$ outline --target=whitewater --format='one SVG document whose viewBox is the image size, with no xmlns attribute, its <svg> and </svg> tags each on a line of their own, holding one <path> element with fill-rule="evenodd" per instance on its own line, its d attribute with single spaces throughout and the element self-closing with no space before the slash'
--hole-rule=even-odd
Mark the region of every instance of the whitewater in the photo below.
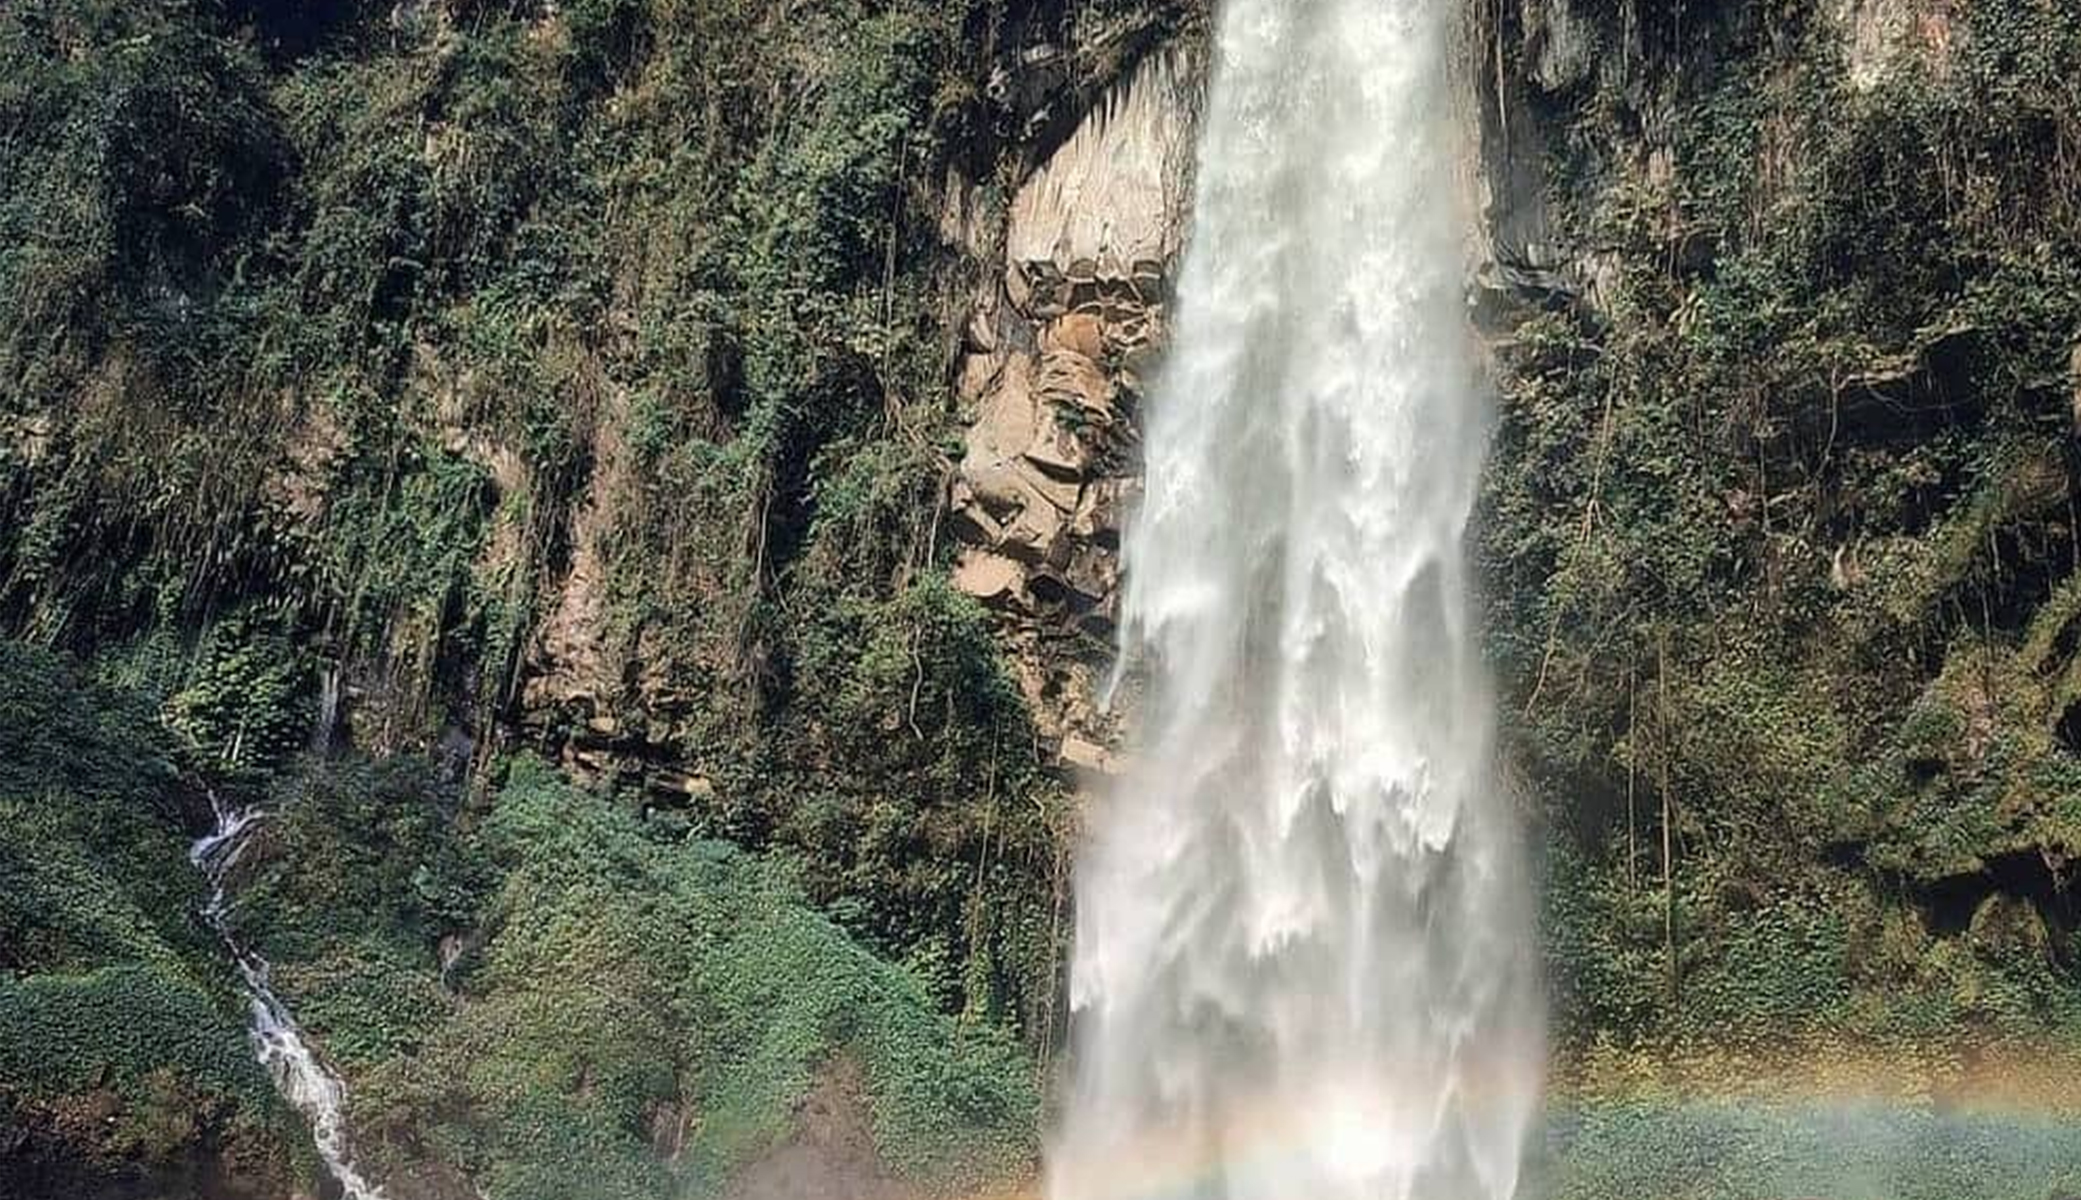
<svg viewBox="0 0 2081 1200">
<path fill-rule="evenodd" d="M 1124 776 L 1093 806 L 1076 882 L 1071 1080 L 1047 1160 L 1050 1200 L 1505 1200 L 1517 1191 L 1523 1139 L 1537 1112 L 1544 1038 L 1524 876 L 1508 800 L 1491 762 L 1492 723 L 1463 545 L 1490 421 L 1465 307 L 1465 239 L 1448 68 L 1453 16 L 1444 0 L 1225 0 L 1197 155 L 1193 222 L 1178 283 L 1174 344 L 1146 409 L 1144 493 L 1126 541 L 1121 656 L 1136 728 Z"/>
</svg>

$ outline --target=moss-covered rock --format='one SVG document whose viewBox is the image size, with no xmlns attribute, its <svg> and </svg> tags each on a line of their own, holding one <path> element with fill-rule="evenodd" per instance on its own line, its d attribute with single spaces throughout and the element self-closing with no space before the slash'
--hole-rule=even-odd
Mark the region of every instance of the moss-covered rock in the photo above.
<svg viewBox="0 0 2081 1200">
<path fill-rule="evenodd" d="M 285 825 L 300 829 L 255 865 L 242 902 L 266 914 L 254 927 L 274 954 L 280 991 L 348 1073 L 353 1124 L 364 1162 L 394 1180 L 466 1178 L 486 1196 L 507 1200 L 720 1195 L 741 1172 L 797 1138 L 815 1084 L 843 1062 L 872 1137 L 866 1164 L 922 1194 L 1004 1184 L 1031 1171 L 1039 1118 L 1032 1064 L 1000 1028 L 948 1018 L 918 976 L 876 958 L 809 905 L 793 871 L 570 787 L 539 766 L 522 761 L 466 843 L 483 900 L 444 965 L 434 912 L 407 887 L 386 901 L 378 888 L 354 885 L 321 912 L 288 900 L 332 870 L 326 848 L 359 839 L 348 809 L 321 797 L 362 790 L 354 779 L 321 783 L 279 811 Z M 391 842 L 380 858 L 386 870 L 424 880 L 450 850 L 433 841 Z M 380 830 L 431 799 L 394 789 L 360 806 Z"/>
</svg>

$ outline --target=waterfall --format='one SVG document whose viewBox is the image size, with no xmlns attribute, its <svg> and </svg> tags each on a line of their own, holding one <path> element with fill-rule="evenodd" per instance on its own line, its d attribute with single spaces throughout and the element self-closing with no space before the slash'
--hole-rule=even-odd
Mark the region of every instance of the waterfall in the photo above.
<svg viewBox="0 0 2081 1200">
<path fill-rule="evenodd" d="M 319 715 L 311 735 L 310 748 L 316 754 L 324 755 L 332 752 L 338 741 L 343 691 L 342 682 L 342 668 L 339 662 L 331 662 L 322 667 L 320 672 Z"/>
<path fill-rule="evenodd" d="M 230 930 L 228 877 L 243 853 L 255 825 L 266 816 L 258 807 L 235 808 L 211 793 L 215 828 L 191 844 L 189 859 L 203 872 L 211 890 L 200 914 L 222 940 L 240 971 L 249 1004 L 249 1035 L 257 1058 L 268 1070 L 281 1094 L 310 1124 L 316 1150 L 348 1200 L 386 1200 L 381 1189 L 366 1180 L 353 1165 L 348 1152 L 343 1111 L 344 1089 L 340 1081 L 309 1049 L 294 1018 L 271 989 L 267 960 L 241 946 Z"/>
<path fill-rule="evenodd" d="M 1143 683 L 1128 772 L 1093 808 L 1077 876 L 1070 1093 L 1048 1158 L 1051 1200 L 1504 1199 L 1516 1192 L 1522 1139 L 1536 1114 L 1543 1056 L 1542 1006 L 1509 807 L 1490 765 L 1491 726 L 1462 547 L 1489 424 L 1463 301 L 1464 254 L 1447 69 L 1452 20 L 1447 0 L 1225 0 L 1200 150 L 1193 229 L 1179 280 L 1175 345 L 1148 404 L 1145 494 L 1124 546 L 1123 660 Z"/>
</svg>

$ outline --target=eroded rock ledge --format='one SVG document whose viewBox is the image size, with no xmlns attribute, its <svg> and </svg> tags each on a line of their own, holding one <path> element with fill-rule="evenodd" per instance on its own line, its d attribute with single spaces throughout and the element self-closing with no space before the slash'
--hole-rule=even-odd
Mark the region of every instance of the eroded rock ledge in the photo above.
<svg viewBox="0 0 2081 1200">
<path fill-rule="evenodd" d="M 964 332 L 956 388 L 972 420 L 950 499 L 953 529 L 961 544 L 953 573 L 956 586 L 986 603 L 1004 620 L 1021 683 L 1041 728 L 1070 766 L 1107 769 L 1118 731 L 1094 700 L 1109 656 L 1116 611 L 1120 531 L 1136 483 L 1139 406 L 1166 338 L 1170 283 L 1182 246 L 1202 74 L 1190 47 L 1172 45 L 1152 51 L 1103 94 L 1066 140 L 1019 186 L 1005 221 L 1003 272 L 979 286 Z"/>
</svg>

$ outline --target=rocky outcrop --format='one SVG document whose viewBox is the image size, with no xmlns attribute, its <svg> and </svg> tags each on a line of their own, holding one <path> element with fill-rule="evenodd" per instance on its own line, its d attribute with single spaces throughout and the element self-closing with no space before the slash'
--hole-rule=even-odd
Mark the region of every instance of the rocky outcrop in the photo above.
<svg viewBox="0 0 2081 1200">
<path fill-rule="evenodd" d="M 1093 700 L 1112 636 L 1118 579 L 1117 557 L 1122 519 L 1134 486 L 1139 405 L 1165 336 L 1170 281 L 1181 247 L 1189 193 L 1198 78 L 1189 50 L 1174 46 L 1153 51 L 1099 99 L 1067 139 L 1019 186 L 1003 228 L 1003 272 L 980 287 L 965 331 L 955 386 L 971 421 L 949 504 L 959 543 L 953 581 L 1001 615 L 1041 731 L 1072 765 L 1104 768 L 1116 732 Z"/>
<path fill-rule="evenodd" d="M 1697 118 L 1679 115 L 1679 97 L 1713 55 L 1737 52 L 1709 36 L 1716 25 L 1750 26 L 1762 19 L 1753 8 L 1687 16 L 1682 8 L 1624 0 L 1612 7 L 1580 0 L 1502 0 L 1467 8 L 1466 85 L 1478 116 L 1479 150 L 1474 176 L 1482 217 L 1476 229 L 1480 319 L 1493 333 L 1510 324 L 1496 310 L 1514 301 L 1566 299 L 1608 317 L 1619 307 L 1621 249 L 1589 238 L 1582 217 L 1600 207 L 1624 184 L 1635 203 L 1654 205 L 1666 263 L 1693 273 L 1710 264 L 1712 234 L 1687 217 L 1678 199 L 1690 181 L 1680 177 L 1675 146 L 1679 128 Z M 1916 73 L 1935 82 L 1946 79 L 1965 27 L 1958 0 L 1821 0 L 1812 16 L 1837 49 L 1843 77 L 1854 92 L 1870 92 L 1895 74 Z M 1627 135 L 1587 153 L 1580 130 L 1570 130 L 1591 94 L 1602 94 L 1626 111 Z M 1766 135 L 1756 168 L 1765 197 L 1784 184 L 1803 148 Z M 1552 170 L 1557 152 L 1571 164 L 1565 173 Z"/>
</svg>

